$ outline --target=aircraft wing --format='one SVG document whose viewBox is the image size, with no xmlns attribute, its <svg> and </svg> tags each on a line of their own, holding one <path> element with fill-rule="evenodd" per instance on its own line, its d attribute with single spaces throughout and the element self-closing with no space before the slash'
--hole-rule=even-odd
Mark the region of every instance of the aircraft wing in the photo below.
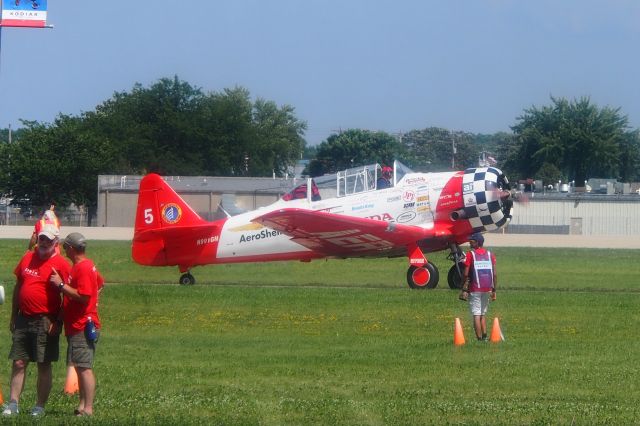
<svg viewBox="0 0 640 426">
<path fill-rule="evenodd" d="M 326 212 L 292 208 L 277 210 L 257 217 L 252 220 L 288 235 L 297 243 L 317 252 L 330 256 L 353 255 L 371 255 L 400 250 L 406 251 L 406 246 L 417 241 L 434 236 L 433 230 L 415 226 L 399 224 L 392 222 L 335 214 Z"/>
</svg>

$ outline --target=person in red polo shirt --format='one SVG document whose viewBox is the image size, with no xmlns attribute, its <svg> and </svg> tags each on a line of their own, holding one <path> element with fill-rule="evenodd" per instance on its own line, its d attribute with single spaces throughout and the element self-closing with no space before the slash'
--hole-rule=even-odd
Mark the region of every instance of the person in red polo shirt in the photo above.
<svg viewBox="0 0 640 426">
<path fill-rule="evenodd" d="M 17 279 L 13 294 L 10 327 L 12 334 L 12 345 L 9 358 L 13 360 L 11 381 L 10 398 L 2 413 L 4 415 L 14 415 L 19 413 L 18 405 L 25 381 L 27 367 L 30 362 L 37 362 L 38 367 L 37 390 L 37 402 L 31 413 L 34 417 L 42 415 L 52 386 L 52 362 L 59 359 L 59 345 L 61 298 L 60 293 L 48 283 L 49 279 L 55 270 L 57 275 L 68 279 L 71 267 L 68 262 L 54 251 L 58 244 L 59 228 L 47 223 L 39 232 L 37 237 L 38 243 L 36 250 L 27 252 L 20 261 L 14 271 Z"/>
<path fill-rule="evenodd" d="M 77 373 L 79 385 L 79 404 L 74 413 L 79 416 L 93 414 L 93 406 L 96 382 L 93 369 L 95 350 L 101 327 L 97 309 L 99 292 L 103 286 L 104 280 L 97 270 L 93 262 L 85 255 L 86 245 L 86 239 L 82 234 L 75 232 L 70 234 L 63 240 L 63 248 L 67 257 L 73 262 L 70 278 L 65 282 L 61 276 L 54 273 L 50 281 L 54 288 L 58 288 L 64 296 L 63 314 L 65 333 L 68 342 L 67 359 L 67 365 L 75 367 Z"/>
<path fill-rule="evenodd" d="M 479 233 L 474 233 L 469 238 L 469 242 L 472 249 L 465 257 L 465 268 L 463 276 L 463 288 L 460 297 L 461 300 L 469 300 L 469 304 L 471 315 L 473 316 L 475 333 L 478 340 L 487 340 L 486 314 L 488 310 L 489 300 L 496 301 L 497 274 L 495 266 L 496 262 L 495 255 L 483 247 L 484 241 L 484 237 Z"/>
</svg>

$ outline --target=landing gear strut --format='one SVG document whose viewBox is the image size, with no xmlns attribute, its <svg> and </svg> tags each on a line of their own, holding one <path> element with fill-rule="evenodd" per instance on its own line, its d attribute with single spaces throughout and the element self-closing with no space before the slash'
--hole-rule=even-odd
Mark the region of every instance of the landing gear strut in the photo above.
<svg viewBox="0 0 640 426">
<path fill-rule="evenodd" d="M 462 277 L 465 266 L 464 262 L 465 258 L 465 255 L 456 243 L 452 243 L 450 247 L 451 251 L 447 257 L 450 260 L 454 262 L 454 265 L 450 268 L 447 276 L 448 284 L 451 289 L 461 289 L 463 284 L 462 281 Z"/>
<path fill-rule="evenodd" d="M 192 274 L 188 272 L 180 276 L 179 283 L 181 285 L 194 285 L 196 281 Z"/>
</svg>

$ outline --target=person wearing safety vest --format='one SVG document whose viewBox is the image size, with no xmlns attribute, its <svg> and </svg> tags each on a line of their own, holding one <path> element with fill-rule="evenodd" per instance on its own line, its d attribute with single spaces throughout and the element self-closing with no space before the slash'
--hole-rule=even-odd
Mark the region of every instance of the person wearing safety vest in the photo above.
<svg viewBox="0 0 640 426">
<path fill-rule="evenodd" d="M 31 250 L 35 248 L 37 243 L 37 237 L 40 231 L 47 225 L 52 225 L 56 227 L 59 232 L 61 227 L 59 221 L 54 211 L 55 205 L 52 204 L 49 209 L 45 211 L 41 218 L 35 223 L 34 227 L 34 231 L 32 235 L 29 243 L 28 250 Z M 60 254 L 59 246 L 56 245 L 56 253 Z"/>
<path fill-rule="evenodd" d="M 481 233 L 474 233 L 469 238 L 469 242 L 472 250 L 465 256 L 465 267 L 462 280 L 463 286 L 460 296 L 460 300 L 468 300 L 471 314 L 473 316 L 475 333 L 478 340 L 487 340 L 487 336 L 486 315 L 488 310 L 489 300 L 496 301 L 496 291 L 497 283 L 496 262 L 495 255 L 489 251 L 483 248 L 484 238 Z"/>
</svg>

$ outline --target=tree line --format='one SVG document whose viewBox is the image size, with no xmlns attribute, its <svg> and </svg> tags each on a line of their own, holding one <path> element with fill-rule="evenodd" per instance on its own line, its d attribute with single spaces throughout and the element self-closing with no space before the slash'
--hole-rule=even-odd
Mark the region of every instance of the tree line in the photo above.
<svg viewBox="0 0 640 426">
<path fill-rule="evenodd" d="M 304 137 L 306 123 L 298 118 L 293 107 L 262 99 L 252 100 L 248 90 L 238 87 L 215 92 L 207 92 L 175 77 L 161 79 L 147 88 L 137 84 L 129 92 L 118 92 L 92 110 L 76 116 L 61 114 L 51 123 L 23 121 L 23 127 L 13 132 L 13 142 L 8 145 L 8 130 L 0 128 L 0 157 L 0 193 L 13 197 L 16 202 L 27 199 L 35 206 L 45 206 L 52 202 L 64 206 L 72 203 L 88 207 L 90 215 L 97 205 L 97 175 L 102 174 L 142 174 L 153 172 L 168 175 L 257 176 L 285 176 L 302 156 L 310 160 L 304 173 L 315 176 L 369 163 L 391 164 L 396 158 L 418 171 L 458 170 L 477 165 L 479 155 L 484 152 L 513 179 L 534 178 L 549 182 L 574 180 L 579 187 L 589 177 L 613 177 L 623 181 L 640 180 L 640 133 L 629 126 L 628 118 L 617 109 L 609 107 L 600 108 L 587 98 L 572 100 L 552 98 L 550 105 L 525 109 L 508 132 L 501 132 L 488 135 L 430 127 L 398 134 L 360 129 L 351 129 L 331 135 L 317 146 L 307 146 Z"/>
</svg>

